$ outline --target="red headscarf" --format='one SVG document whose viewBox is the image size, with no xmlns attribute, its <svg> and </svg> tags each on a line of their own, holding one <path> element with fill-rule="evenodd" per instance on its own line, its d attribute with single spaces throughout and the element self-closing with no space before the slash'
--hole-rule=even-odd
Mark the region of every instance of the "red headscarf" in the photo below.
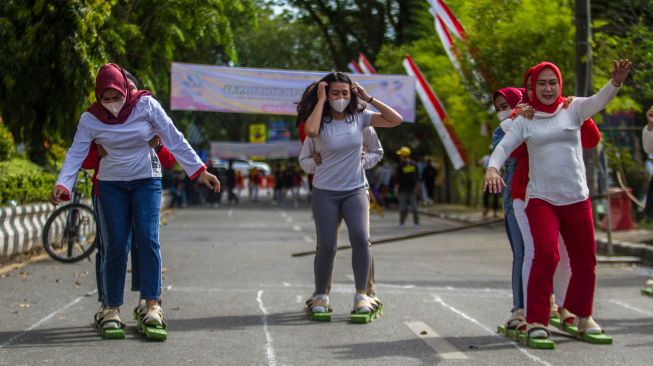
<svg viewBox="0 0 653 366">
<path fill-rule="evenodd" d="M 101 67 L 98 72 L 96 79 L 95 93 L 96 97 L 96 102 L 91 105 L 87 110 L 102 122 L 106 124 L 121 124 L 126 121 L 141 96 L 150 95 L 149 91 L 141 90 L 135 91 L 131 90 L 127 77 L 122 68 L 116 64 L 110 63 Z M 126 101 L 117 117 L 110 113 L 107 109 L 102 106 L 101 101 L 102 94 L 106 89 L 111 89 L 115 90 L 125 97 Z"/>
<path fill-rule="evenodd" d="M 524 88 L 528 88 L 528 83 L 530 82 L 533 99 L 529 95 L 530 104 L 536 111 L 540 111 L 548 113 L 553 113 L 564 100 L 562 96 L 562 86 L 563 88 L 561 73 L 555 64 L 548 62 L 543 62 L 528 70 L 525 76 Z M 554 103 L 550 105 L 543 104 L 537 97 L 536 90 L 535 92 L 538 77 L 541 72 L 548 68 L 555 72 L 558 81 L 560 93 L 559 93 L 558 97 Z"/>
<path fill-rule="evenodd" d="M 503 96 L 511 108 L 511 109 L 515 109 L 518 104 L 523 100 L 523 96 L 521 91 L 517 88 L 511 87 L 506 87 L 496 91 L 493 96 L 494 101 L 499 95 Z"/>
</svg>

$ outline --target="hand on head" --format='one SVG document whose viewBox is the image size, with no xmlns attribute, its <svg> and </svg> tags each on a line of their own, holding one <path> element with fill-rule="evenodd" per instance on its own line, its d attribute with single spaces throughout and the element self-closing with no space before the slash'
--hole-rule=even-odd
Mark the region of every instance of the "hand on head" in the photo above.
<svg viewBox="0 0 653 366">
<path fill-rule="evenodd" d="M 352 92 L 359 98 L 367 102 L 370 98 L 369 94 L 366 91 L 359 83 L 356 82 L 352 84 Z"/>
<path fill-rule="evenodd" d="M 326 92 L 326 88 L 328 85 L 328 83 L 324 81 L 323 81 L 318 84 L 318 93 L 317 91 L 318 100 L 320 100 L 324 102 L 326 102 L 327 98 Z"/>
</svg>

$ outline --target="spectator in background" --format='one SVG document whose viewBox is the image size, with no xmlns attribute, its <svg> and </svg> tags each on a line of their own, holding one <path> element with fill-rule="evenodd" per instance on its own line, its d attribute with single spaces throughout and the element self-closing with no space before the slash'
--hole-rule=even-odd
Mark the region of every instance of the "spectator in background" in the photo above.
<svg viewBox="0 0 653 366">
<path fill-rule="evenodd" d="M 424 161 L 424 156 L 418 156 L 416 164 L 418 173 L 418 191 L 420 199 L 423 205 L 428 205 L 428 196 L 425 184 L 423 174 L 425 166 L 426 168 L 426 164 Z"/>
<path fill-rule="evenodd" d="M 258 195 L 259 187 L 261 183 L 261 177 L 260 173 L 256 167 L 252 167 L 249 171 L 248 176 L 248 180 L 249 198 L 251 201 L 258 202 Z"/>
<path fill-rule="evenodd" d="M 423 176 L 423 180 L 427 195 L 428 200 L 427 203 L 429 204 L 434 203 L 436 199 L 435 196 L 435 182 L 437 178 L 438 173 L 432 161 L 427 160 L 422 174 Z"/>
<path fill-rule="evenodd" d="M 416 190 L 418 182 L 418 177 L 417 166 L 410 158 L 411 152 L 410 148 L 404 146 L 395 152 L 400 157 L 400 162 L 397 166 L 395 176 L 399 202 L 400 220 L 400 227 L 404 228 L 409 206 L 413 214 L 413 219 L 415 227 L 419 226 L 419 218 L 417 206 L 417 197 Z"/>
<path fill-rule="evenodd" d="M 234 192 L 237 182 L 237 178 L 235 170 L 233 168 L 233 161 L 229 159 L 228 168 L 226 174 L 226 182 L 228 197 L 228 204 L 230 205 L 233 203 L 238 204 L 238 196 Z"/>
</svg>

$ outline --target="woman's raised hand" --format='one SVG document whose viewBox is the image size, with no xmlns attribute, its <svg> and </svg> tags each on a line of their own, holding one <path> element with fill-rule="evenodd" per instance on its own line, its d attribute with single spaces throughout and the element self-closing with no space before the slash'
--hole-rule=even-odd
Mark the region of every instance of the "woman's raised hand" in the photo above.
<svg viewBox="0 0 653 366">
<path fill-rule="evenodd" d="M 486 170 L 485 177 L 484 189 L 489 192 L 496 194 L 500 193 L 501 191 L 506 185 L 504 181 L 500 175 L 497 169 L 489 166 Z"/>
<path fill-rule="evenodd" d="M 631 68 L 632 63 L 627 59 L 620 59 L 622 60 L 614 61 L 614 67 L 613 65 L 612 78 L 613 84 L 616 86 L 621 86 L 626 79 L 628 75 Z"/>
<path fill-rule="evenodd" d="M 352 92 L 359 98 L 365 101 L 371 100 L 369 95 L 366 91 L 359 83 L 355 82 L 352 86 Z"/>
<path fill-rule="evenodd" d="M 328 84 L 328 83 L 323 81 L 318 84 L 318 88 L 317 95 L 318 101 L 326 102 L 327 98 L 326 93 L 326 88 Z"/>
</svg>

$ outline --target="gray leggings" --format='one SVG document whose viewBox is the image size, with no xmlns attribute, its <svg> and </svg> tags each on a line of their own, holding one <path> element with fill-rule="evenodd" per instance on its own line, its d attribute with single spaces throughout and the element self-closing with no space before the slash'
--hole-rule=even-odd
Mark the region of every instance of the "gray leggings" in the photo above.
<svg viewBox="0 0 653 366">
<path fill-rule="evenodd" d="M 369 202 L 366 189 L 362 187 L 351 191 L 330 191 L 313 188 L 312 205 L 316 231 L 318 249 L 316 255 L 314 266 L 315 284 L 316 294 L 326 294 L 337 249 L 337 236 L 338 226 L 341 216 L 347 225 L 352 252 L 352 265 L 354 273 L 356 291 L 365 291 L 367 287 L 368 274 L 370 263 L 370 255 L 368 246 L 369 232 Z"/>
</svg>

